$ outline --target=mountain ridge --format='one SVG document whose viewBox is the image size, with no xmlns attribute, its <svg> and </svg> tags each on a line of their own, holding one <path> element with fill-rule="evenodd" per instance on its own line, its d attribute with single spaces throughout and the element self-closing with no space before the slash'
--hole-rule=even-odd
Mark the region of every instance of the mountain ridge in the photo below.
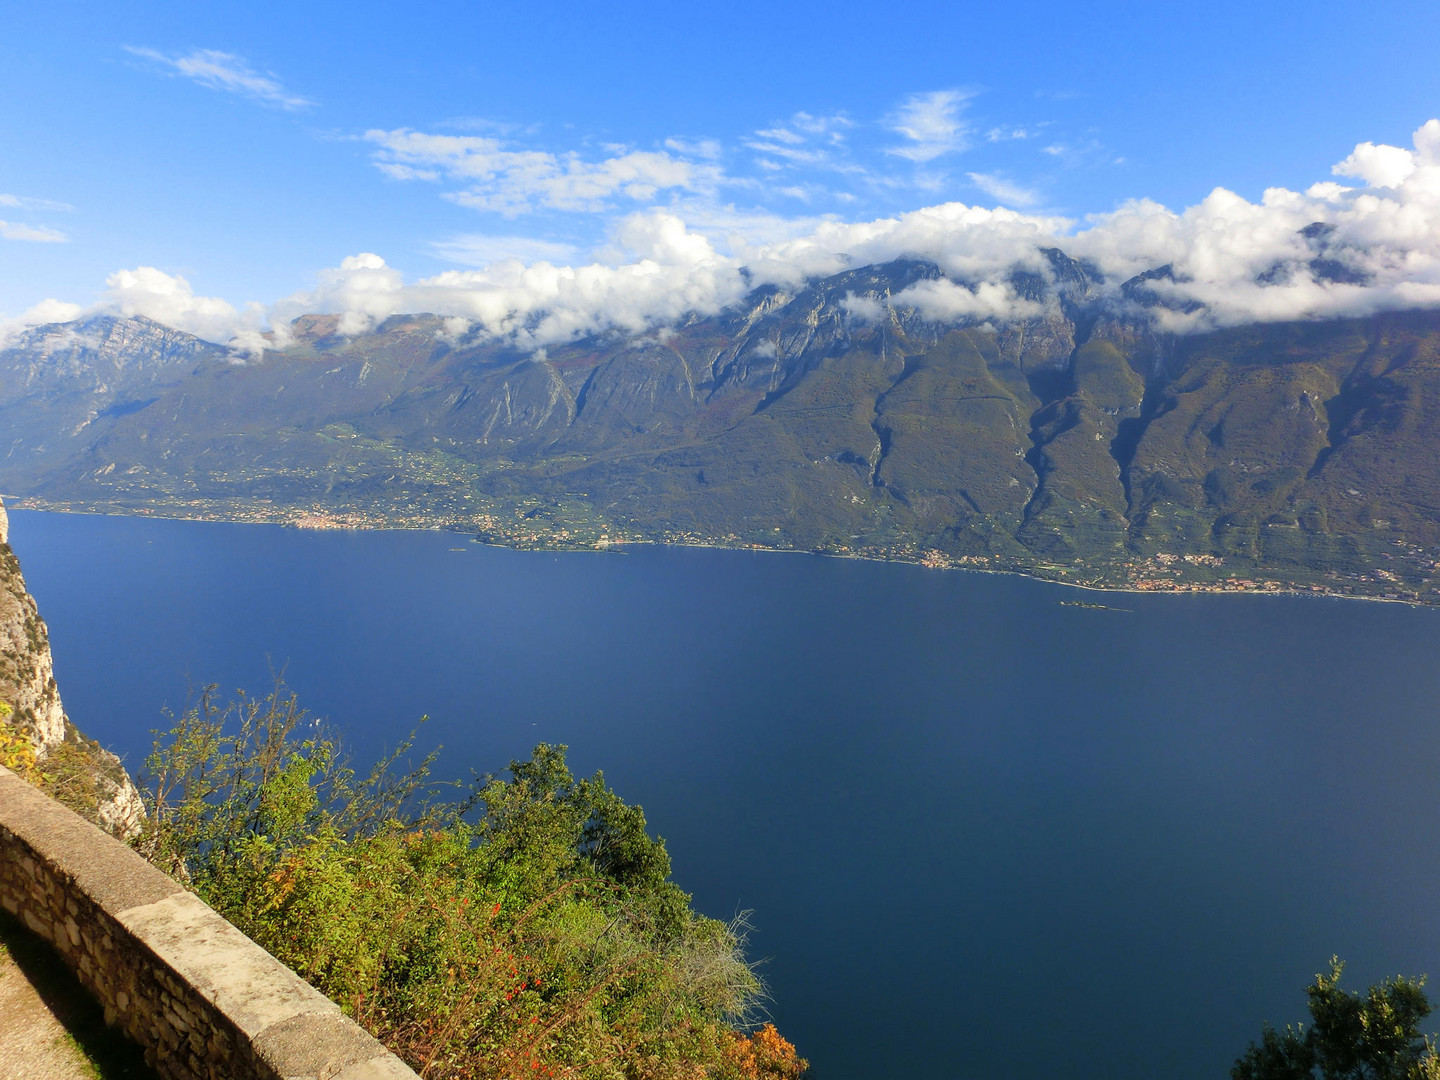
<svg viewBox="0 0 1440 1080">
<path fill-rule="evenodd" d="M 624 539 L 762 546 L 1032 572 L 1085 584 L 1150 588 L 1227 587 L 1229 582 L 1429 600 L 1440 546 L 1440 486 L 1432 456 L 1440 420 L 1440 312 L 1420 310 L 1313 322 L 1259 323 L 1182 336 L 1165 332 L 1146 312 L 1165 307 L 1163 266 L 1115 286 L 1058 249 L 1045 249 L 1043 272 L 1018 268 L 1007 281 L 1025 316 L 1006 321 L 985 317 L 982 294 L 921 259 L 854 268 L 789 290 L 765 284 L 728 310 L 640 333 L 610 332 L 536 349 L 453 329 L 453 321 L 427 314 L 393 315 L 363 334 L 343 335 L 335 316 L 301 316 L 287 346 L 242 363 L 226 350 L 153 323 L 38 327 L 0 351 L 0 425 L 13 436 L 0 461 L 0 488 L 40 505 L 253 518 L 456 527 L 517 545 L 590 546 Z M 94 353 L 94 374 L 45 383 L 40 369 L 69 340 L 65 361 L 77 373 Z M 108 362 L 84 335 L 125 343 Z"/>
</svg>

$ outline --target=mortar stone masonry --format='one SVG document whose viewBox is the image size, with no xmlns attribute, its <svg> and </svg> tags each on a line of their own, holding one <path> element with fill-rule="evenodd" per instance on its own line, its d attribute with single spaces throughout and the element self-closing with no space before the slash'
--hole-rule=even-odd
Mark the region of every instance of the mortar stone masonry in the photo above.
<svg viewBox="0 0 1440 1080">
<path fill-rule="evenodd" d="M 0 766 L 0 906 L 50 944 L 102 1006 L 107 1020 L 143 1047 L 147 1061 L 164 1080 L 416 1080 L 416 1074 L 318 992 L 200 900 L 125 845 Z"/>
</svg>

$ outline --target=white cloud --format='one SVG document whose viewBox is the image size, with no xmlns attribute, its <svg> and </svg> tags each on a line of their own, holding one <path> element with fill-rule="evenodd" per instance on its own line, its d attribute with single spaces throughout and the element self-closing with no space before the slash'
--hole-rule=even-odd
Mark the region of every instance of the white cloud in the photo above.
<svg viewBox="0 0 1440 1080">
<path fill-rule="evenodd" d="M 1009 283 L 984 281 L 970 287 L 942 279 L 920 281 L 896 294 L 891 299 L 892 306 L 913 308 L 925 318 L 933 321 L 1022 319 L 1038 317 L 1044 310 L 1041 304 L 1018 297 Z"/>
<path fill-rule="evenodd" d="M 842 141 L 847 130 L 855 126 L 854 122 L 844 113 L 825 115 L 815 115 L 801 110 L 792 115 L 789 124 L 792 128 L 811 136 L 822 136 L 833 142 Z"/>
<path fill-rule="evenodd" d="M 125 51 L 152 62 L 168 73 L 189 78 L 207 87 L 244 96 L 265 104 L 289 110 L 303 109 L 315 103 L 287 90 L 274 74 L 257 72 L 240 56 L 216 50 L 197 49 L 183 55 L 170 56 L 149 48 L 124 46 Z"/>
<path fill-rule="evenodd" d="M 462 206 L 511 218 L 542 211 L 582 214 L 622 214 L 647 207 L 664 207 L 691 222 L 694 211 L 705 206 L 765 217 L 788 200 L 797 200 L 824 213 L 868 205 L 878 210 L 919 191 L 946 192 L 952 184 L 935 159 L 968 146 L 970 126 L 962 115 L 971 97 L 966 91 L 946 90 L 906 97 L 883 121 L 860 122 L 843 113 L 797 112 L 744 136 L 729 147 L 714 139 L 672 136 L 653 149 L 601 143 L 566 152 L 538 144 L 536 130 L 466 122 L 470 130 L 371 129 L 359 137 L 371 145 L 371 163 L 386 176 L 400 182 L 437 184 L 441 198 Z M 915 170 L 895 171 L 896 153 L 915 163 Z M 895 130 L 906 136 L 904 146 L 893 146 Z M 1005 138 L 1029 134 L 1011 127 Z M 594 225 L 579 224 L 572 231 L 582 234 Z M 742 197 L 751 205 L 737 208 L 734 203 Z M 1021 192 L 1023 186 L 1011 182 L 1010 191 Z"/>
<path fill-rule="evenodd" d="M 522 263 L 574 261 L 578 254 L 576 247 L 571 244 L 523 236 L 501 236 L 478 234 L 463 234 L 430 244 L 431 250 L 445 260 L 467 266 L 482 267 L 500 262 L 514 260 Z"/>
<path fill-rule="evenodd" d="M 822 147 L 818 148 L 805 145 L 802 138 L 799 143 L 788 143 L 749 139 L 742 145 L 767 156 L 760 160 L 764 168 L 776 170 L 789 166 L 816 167 L 824 167 L 830 164 L 832 156 L 828 150 Z M 762 135 L 767 133 L 756 133 Z"/>
<path fill-rule="evenodd" d="M 248 341 L 257 334 L 264 318 L 262 305 L 250 304 L 242 311 L 220 298 L 197 296 L 185 278 L 168 274 L 154 267 L 141 267 L 116 272 L 108 277 L 102 300 L 94 310 L 114 313 L 126 316 L 142 315 L 211 341 L 229 342 L 237 338 Z"/>
<path fill-rule="evenodd" d="M 859 295 L 852 292 L 847 294 L 841 302 L 841 307 L 853 321 L 867 325 L 875 325 L 884 321 L 887 305 L 877 296 Z"/>
<path fill-rule="evenodd" d="M 851 317 L 867 324 L 882 322 L 888 309 L 913 310 L 927 320 L 950 322 L 958 321 L 977 322 L 999 321 L 1034 318 L 1044 314 L 1044 305 L 1018 296 L 1008 282 L 982 281 L 970 286 L 945 279 L 928 279 L 917 282 L 882 301 L 879 297 L 847 294 L 841 305 Z"/>
<path fill-rule="evenodd" d="M 825 215 L 794 216 L 736 207 L 733 203 L 721 203 L 712 198 L 678 199 L 664 211 L 684 221 L 686 228 L 704 236 L 720 251 L 729 254 L 749 250 L 755 246 L 782 242 L 804 236 L 826 221 L 835 219 Z M 595 252 L 595 257 L 604 262 L 622 262 L 630 254 L 608 245 Z"/>
<path fill-rule="evenodd" d="M 1358 145 L 1346 159 L 1333 167 L 1332 171 L 1335 175 L 1359 178 L 1374 187 L 1396 188 L 1414 171 L 1416 164 L 1412 153 L 1402 148 L 1365 142 Z"/>
<path fill-rule="evenodd" d="M 69 322 L 81 316 L 84 309 L 79 305 L 48 298 L 33 306 L 18 316 L 11 318 L 0 317 L 0 348 L 4 348 L 12 338 L 29 327 L 48 324 Z"/>
<path fill-rule="evenodd" d="M 855 127 L 855 123 L 843 113 L 828 115 L 816 115 L 802 111 L 793 114 L 788 120 L 766 129 L 758 130 L 743 144 L 751 148 L 784 154 L 788 152 L 801 156 L 796 159 L 804 161 L 814 157 L 825 157 L 815 147 L 838 147 L 844 144 L 849 130 Z M 799 151 L 800 146 L 812 147 L 807 151 Z"/>
<path fill-rule="evenodd" d="M 612 199 L 622 197 L 637 203 L 651 202 L 660 191 L 679 190 L 692 191 L 712 188 L 721 176 L 718 167 L 707 161 L 692 161 L 667 152 L 630 150 L 597 160 L 586 160 L 576 153 L 558 155 L 543 151 L 510 148 L 500 139 L 484 136 L 439 135 L 404 129 L 376 130 L 366 132 L 363 139 L 375 145 L 374 164 L 393 179 L 456 180 L 466 185 L 462 190 L 447 193 L 446 197 L 463 206 L 512 216 L 539 208 L 593 212 L 608 208 Z"/>
<path fill-rule="evenodd" d="M 1413 150 L 1363 143 L 1333 170 L 1339 175 L 1358 175 L 1368 186 L 1351 188 L 1327 181 L 1301 192 L 1269 188 L 1257 204 L 1219 188 L 1200 203 L 1178 214 L 1152 202 L 1135 202 L 1092 222 L 1092 227 L 1063 242 L 1067 251 L 1092 258 L 1118 276 L 1167 263 L 1174 265 L 1175 283 L 1154 282 L 1155 290 L 1183 302 L 1199 302 L 1204 308 L 1188 315 L 1168 314 L 1162 320 L 1179 330 L 1247 322 L 1363 315 L 1380 310 L 1440 304 L 1440 121 L 1431 120 L 1415 133 Z M 1315 223 L 1323 227 L 1308 238 L 1300 232 Z"/>
<path fill-rule="evenodd" d="M 844 114 L 818 115 L 798 111 L 785 121 L 757 131 L 741 140 L 741 146 L 758 153 L 751 163 L 765 172 L 805 171 L 826 176 L 831 183 L 839 176 L 851 181 L 869 182 L 870 174 L 855 158 L 848 135 L 858 125 Z M 820 194 L 839 199 L 843 193 L 830 191 L 814 182 L 792 183 L 772 186 L 767 182 L 757 186 L 763 194 L 810 199 Z M 745 182 L 729 176 L 726 182 L 737 186 Z"/>
<path fill-rule="evenodd" d="M 909 140 L 908 144 L 890 148 L 890 153 L 918 163 L 925 163 L 943 155 L 968 149 L 971 128 L 962 115 L 974 94 L 955 89 L 912 95 L 888 119 L 888 127 Z"/>
<path fill-rule="evenodd" d="M 512 262 L 405 284 L 393 270 L 384 291 L 370 291 L 357 303 L 349 285 L 314 298 L 338 308 L 435 311 L 467 317 L 491 333 L 516 333 L 537 344 L 610 327 L 633 330 L 666 322 L 682 312 L 713 313 L 744 293 L 743 265 L 751 281 L 796 285 L 807 278 L 905 256 L 932 260 L 953 280 L 922 283 L 891 299 L 930 316 L 999 320 L 1033 316 L 1034 306 L 1014 295 L 1005 281 L 1016 266 L 1047 274 L 1041 247 L 1056 246 L 1099 267 L 1117 304 L 1120 284 L 1138 272 L 1169 264 L 1176 280 L 1151 282 L 1152 291 L 1169 294 L 1178 308 L 1195 301 L 1204 306 L 1188 315 L 1162 311 L 1156 316 L 1181 331 L 1246 321 L 1362 314 L 1387 308 L 1440 304 L 1440 120 L 1417 130 L 1414 149 L 1362 146 L 1341 165 L 1345 173 L 1362 163 L 1367 185 L 1351 188 L 1326 180 L 1302 193 L 1275 188 L 1254 203 L 1221 188 L 1180 213 L 1144 199 L 1081 222 L 1001 207 L 989 209 L 954 202 L 858 223 L 812 217 L 798 230 L 790 219 L 732 211 L 728 222 L 708 204 L 631 215 L 594 264 L 571 268 L 546 259 L 527 266 Z M 992 175 L 976 173 L 970 179 L 1006 201 L 1017 202 L 1033 194 Z M 871 313 L 862 298 L 852 309 L 857 318 Z M 1315 221 L 1326 229 L 1302 234 Z"/>
<path fill-rule="evenodd" d="M 670 212 L 635 213 L 621 222 L 603 260 L 580 266 L 503 261 L 481 269 L 452 271 L 412 282 L 374 253 L 353 257 L 320 274 L 316 285 L 270 307 L 271 325 L 280 325 L 301 314 L 318 311 L 344 315 L 341 332 L 359 333 L 391 314 L 422 311 L 460 318 L 490 334 L 509 337 L 530 348 L 613 329 L 637 334 L 693 313 L 712 314 L 739 300 L 757 281 L 794 285 L 815 274 L 833 273 L 845 267 L 913 255 L 936 259 L 949 273 L 966 277 L 1006 274 L 1017 260 L 1040 267 L 1035 247 L 1064 226 L 1063 220 L 1028 217 L 1014 212 L 948 204 L 893 218 L 861 223 L 821 222 L 808 233 L 754 246 L 736 238 L 736 250 L 723 254 L 710 239 Z M 972 288 L 955 287 L 958 292 L 916 290 L 911 299 L 928 310 L 952 310 L 977 319 L 998 318 L 1010 292 L 982 280 Z"/>
<path fill-rule="evenodd" d="M 339 313 L 343 332 L 359 333 L 390 314 L 424 311 L 445 317 L 450 335 L 476 330 L 534 348 L 605 330 L 644 333 L 690 314 L 715 314 L 762 282 L 791 288 L 810 278 L 905 256 L 933 261 L 950 280 L 920 282 L 889 299 L 890 304 L 911 307 L 926 317 L 1001 321 L 1036 315 L 1036 305 L 1017 296 L 1007 282 L 1016 268 L 1050 274 L 1042 248 L 1056 247 L 1095 266 L 1105 278 L 1096 286 L 1116 304 L 1128 304 L 1119 286 L 1136 273 L 1168 265 L 1172 274 L 1149 282 L 1149 291 L 1172 301 L 1168 309 L 1134 310 L 1180 332 L 1250 321 L 1336 317 L 1418 306 L 1440 306 L 1440 121 L 1430 121 L 1415 133 L 1413 149 L 1362 143 L 1337 169 L 1362 181 L 1354 187 L 1324 180 L 1300 192 L 1272 187 L 1255 203 L 1222 188 L 1180 212 L 1143 198 L 1080 222 L 1003 207 L 985 208 L 953 202 L 858 222 L 822 217 L 793 219 L 724 207 L 704 195 L 631 214 L 617 223 L 607 245 L 583 262 L 555 241 L 486 236 L 453 238 L 449 254 L 467 267 L 412 281 L 375 254 L 357 255 L 318 275 L 315 285 L 268 307 L 238 309 L 218 298 L 197 296 L 184 279 L 144 267 L 115 274 L 95 310 L 138 312 L 216 340 L 254 350 L 267 320 L 283 346 L 287 321 L 307 312 Z M 423 151 L 445 175 L 467 175 L 487 151 L 465 140 L 423 144 Z M 846 301 L 852 318 L 880 318 L 884 305 L 871 296 Z M 541 175 L 555 177 L 565 162 L 542 154 Z"/>
<path fill-rule="evenodd" d="M 315 289 L 300 291 L 270 308 L 271 324 L 313 311 L 345 314 L 341 332 L 358 332 L 393 313 L 422 311 L 464 318 L 495 335 L 509 335 L 530 348 L 612 328 L 638 333 L 693 311 L 715 311 L 741 297 L 747 288 L 738 263 L 716 252 L 706 237 L 690 231 L 673 215 L 655 212 L 627 218 L 616 233 L 615 249 L 629 252 L 629 261 L 614 265 L 557 266 L 544 261 L 527 265 L 511 260 L 477 270 L 449 271 L 407 285 L 402 274 L 373 253 L 346 259 L 338 268 L 320 273 Z"/>
<path fill-rule="evenodd" d="M 734 254 L 760 280 L 794 284 L 814 276 L 836 273 L 849 267 L 885 262 L 902 256 L 931 260 L 952 276 L 969 281 L 1007 273 L 1015 264 L 1043 265 L 1036 249 L 1050 244 L 1072 224 L 1067 219 L 1037 217 L 1002 208 L 989 209 L 957 203 L 947 203 L 891 217 L 856 223 L 824 221 L 802 236 L 763 245 L 738 246 Z"/>
<path fill-rule="evenodd" d="M 30 211 L 51 212 L 59 211 L 64 212 L 74 211 L 74 207 L 66 203 L 43 199 L 18 196 L 12 194 L 0 193 L 0 206 Z"/>
<path fill-rule="evenodd" d="M 69 237 L 54 229 L 43 226 L 36 226 L 0 220 L 0 238 L 10 240 L 49 243 L 68 243 Z"/>
<path fill-rule="evenodd" d="M 966 174 L 972 183 L 984 193 L 1002 202 L 1021 207 L 1031 206 L 1039 201 L 1039 195 L 1034 191 L 994 174 L 970 172 Z"/>
<path fill-rule="evenodd" d="M 772 142 L 779 142 L 794 145 L 806 142 L 806 136 L 784 128 L 758 130 L 755 134 L 758 138 Z"/>
<path fill-rule="evenodd" d="M 677 137 L 666 138 L 664 144 L 667 148 L 683 156 L 714 160 L 719 159 L 723 154 L 723 145 L 717 140 L 712 139 L 690 140 Z"/>
</svg>

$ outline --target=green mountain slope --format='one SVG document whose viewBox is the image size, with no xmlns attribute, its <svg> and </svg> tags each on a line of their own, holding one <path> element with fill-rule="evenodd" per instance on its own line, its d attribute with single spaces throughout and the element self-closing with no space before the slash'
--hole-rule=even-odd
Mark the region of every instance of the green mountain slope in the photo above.
<svg viewBox="0 0 1440 1080">
<path fill-rule="evenodd" d="M 216 347 L 143 320 L 106 319 L 33 329 L 0 352 L 0 489 L 48 505 L 219 516 L 452 526 L 512 544 L 594 544 L 624 539 L 759 545 L 1034 572 L 1077 582 L 1150 588 L 1291 586 L 1430 600 L 1440 533 L 1440 312 L 1403 312 L 1342 321 L 1256 325 L 1179 338 L 1151 330 L 1145 276 L 1125 286 L 1126 307 L 1102 296 L 1090 268 L 1050 250 L 1045 273 L 1016 272 L 1011 285 L 1042 313 L 1016 325 L 931 321 L 893 297 L 942 276 L 935 266 L 914 260 L 858 269 L 793 291 L 760 287 L 739 308 L 644 335 L 607 335 L 531 351 L 473 335 L 454 339 L 432 315 L 397 316 L 356 337 L 339 335 L 335 316 L 297 319 L 294 346 L 243 363 Z"/>
</svg>

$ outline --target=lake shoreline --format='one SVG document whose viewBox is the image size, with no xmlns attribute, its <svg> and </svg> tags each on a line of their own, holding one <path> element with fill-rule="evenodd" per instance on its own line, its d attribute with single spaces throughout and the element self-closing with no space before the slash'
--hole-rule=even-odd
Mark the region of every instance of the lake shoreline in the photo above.
<svg viewBox="0 0 1440 1080">
<path fill-rule="evenodd" d="M 588 553 L 619 553 L 640 545 L 687 549 L 809 555 L 835 559 L 921 567 L 925 569 L 1014 576 L 1098 594 L 1284 596 L 1366 601 L 1420 608 L 1440 607 L 1440 601 L 1328 589 L 1321 586 L 1303 587 L 1270 579 L 1228 579 L 1218 582 L 1146 579 L 1146 584 L 1080 582 L 1044 574 L 1028 568 L 975 565 L 934 550 L 923 554 L 873 554 L 860 551 L 831 551 L 696 539 L 661 539 L 627 536 L 588 543 L 528 540 L 519 544 L 489 538 L 474 525 L 457 522 L 397 523 L 390 519 L 354 514 L 338 515 L 273 508 L 250 513 L 176 513 L 173 508 L 79 507 L 30 497 L 2 495 L 4 504 L 11 510 L 210 523 L 272 525 L 304 531 L 349 531 L 446 532 L 466 537 L 470 543 L 507 550 Z"/>
</svg>

